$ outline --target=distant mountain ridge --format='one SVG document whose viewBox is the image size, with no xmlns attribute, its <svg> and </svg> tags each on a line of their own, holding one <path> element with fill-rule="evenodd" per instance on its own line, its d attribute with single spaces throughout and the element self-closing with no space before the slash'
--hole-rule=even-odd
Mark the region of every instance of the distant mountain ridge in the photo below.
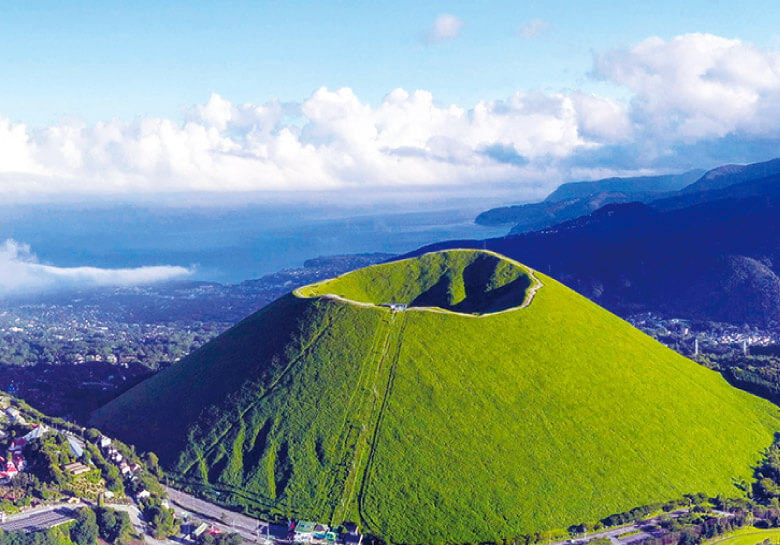
<svg viewBox="0 0 780 545">
<path fill-rule="evenodd" d="M 740 183 L 755 180 L 761 179 L 780 174 L 780 158 L 776 158 L 768 161 L 744 165 L 737 165 L 731 164 L 718 167 L 707 172 L 697 181 L 682 189 L 682 193 L 689 193 L 716 190 Z"/>
<path fill-rule="evenodd" d="M 736 189 L 729 193 L 724 191 L 728 188 L 764 179 L 768 184 L 770 178 L 780 173 L 780 158 L 763 162 L 744 165 L 726 165 L 706 171 L 694 170 L 678 175 L 625 178 L 611 178 L 589 182 L 575 182 L 562 185 L 541 202 L 522 205 L 494 208 L 478 215 L 474 223 L 486 225 L 513 224 L 509 234 L 521 234 L 545 229 L 569 220 L 588 215 L 606 205 L 636 202 L 648 203 L 661 210 L 678 209 L 722 198 L 739 196 Z M 761 193 L 756 187 L 746 185 L 742 188 L 751 191 L 750 195 Z"/>
<path fill-rule="evenodd" d="M 555 202 L 575 198 L 581 198 L 605 192 L 638 193 L 660 193 L 678 191 L 699 179 L 706 171 L 699 169 L 695 169 L 679 174 L 675 174 L 652 176 L 630 177 L 614 177 L 592 181 L 571 182 L 562 184 L 544 200 L 548 202 Z"/>
<path fill-rule="evenodd" d="M 519 260 L 555 277 L 601 305 L 619 314 L 648 311 L 699 319 L 766 326 L 780 325 L 780 236 L 780 174 L 711 190 L 687 193 L 649 203 L 610 204 L 588 215 L 538 231 L 482 241 L 449 241 L 424 247 L 414 253 L 452 247 L 487 248 Z"/>
<path fill-rule="evenodd" d="M 475 220 L 478 225 L 514 225 L 514 231 L 523 232 L 542 229 L 566 220 L 589 214 L 607 204 L 634 202 L 645 202 L 663 196 L 673 196 L 675 192 L 698 179 L 704 171 L 694 170 L 682 174 L 626 178 L 611 178 L 594 181 L 574 182 L 561 185 L 542 202 L 495 208 L 479 214 Z"/>
</svg>

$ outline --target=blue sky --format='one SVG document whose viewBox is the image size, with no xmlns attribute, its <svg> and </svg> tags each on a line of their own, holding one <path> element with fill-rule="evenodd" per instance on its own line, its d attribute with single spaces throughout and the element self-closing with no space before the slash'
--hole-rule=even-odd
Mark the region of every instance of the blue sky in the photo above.
<svg viewBox="0 0 780 545">
<path fill-rule="evenodd" d="M 536 199 L 563 180 L 708 167 L 726 161 L 752 161 L 777 155 L 777 138 L 768 122 L 777 112 L 772 105 L 780 92 L 780 64 L 777 60 L 780 11 L 774 2 L 665 1 L 651 2 L 417 2 L 41 2 L 4 6 L 0 15 L 0 141 L 0 182 L 12 195 L 178 191 L 285 191 L 405 185 L 518 183 L 518 195 Z M 684 72 L 699 70 L 699 77 L 687 81 Z M 740 72 L 740 66 L 750 66 L 753 75 Z"/>
<path fill-rule="evenodd" d="M 709 33 L 768 46 L 776 46 L 780 11 L 774 2 L 725 2 L 701 1 L 607 1 L 578 4 L 564 1 L 424 2 L 121 2 L 55 2 L 17 3 L 4 6 L 0 18 L 0 69 L 4 82 L 0 89 L 0 112 L 13 120 L 39 126 L 55 122 L 63 115 L 75 115 L 91 121 L 138 116 L 178 116 L 182 107 L 204 102 L 212 92 L 234 102 L 262 103 L 273 97 L 283 100 L 303 100 L 319 87 L 349 87 L 365 100 L 376 104 L 391 88 L 430 90 L 440 103 L 470 107 L 479 100 L 504 98 L 517 90 L 558 91 L 568 89 L 593 90 L 619 97 L 620 91 L 588 78 L 595 52 L 629 46 L 652 35 L 667 38 L 691 32 Z M 461 33 L 455 40 L 426 45 L 420 38 L 440 13 L 450 13 L 464 21 Z M 522 39 L 517 31 L 533 20 L 545 21 L 547 28 L 531 39 Z"/>
</svg>

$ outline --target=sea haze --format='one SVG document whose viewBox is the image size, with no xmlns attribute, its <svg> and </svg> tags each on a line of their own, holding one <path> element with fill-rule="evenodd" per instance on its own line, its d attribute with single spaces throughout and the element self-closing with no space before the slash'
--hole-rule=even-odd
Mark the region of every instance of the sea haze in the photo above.
<svg viewBox="0 0 780 545">
<path fill-rule="evenodd" d="M 403 253 L 436 241 L 463 238 L 486 238 L 504 235 L 506 226 L 490 227 L 475 225 L 473 220 L 482 206 L 424 210 L 395 205 L 380 209 L 372 208 L 335 209 L 308 205 L 256 205 L 241 207 L 195 207 L 181 208 L 128 205 L 115 206 L 69 205 L 30 205 L 0 208 L 0 240 L 11 239 L 29 245 L 40 262 L 64 267 L 89 266 L 104 268 L 139 267 L 153 265 L 176 265 L 194 268 L 192 279 L 234 284 L 285 268 L 301 266 L 306 259 L 322 255 L 369 252 Z"/>
</svg>

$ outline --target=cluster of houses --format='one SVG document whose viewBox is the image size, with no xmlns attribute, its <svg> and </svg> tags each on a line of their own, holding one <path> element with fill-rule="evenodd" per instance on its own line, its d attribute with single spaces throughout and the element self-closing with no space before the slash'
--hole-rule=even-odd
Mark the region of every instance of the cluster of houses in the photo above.
<svg viewBox="0 0 780 545">
<path fill-rule="evenodd" d="M 137 463 L 129 463 L 112 443 L 111 439 L 102 435 L 98 438 L 97 445 L 106 460 L 111 462 L 119 469 L 120 473 L 125 480 L 131 482 L 138 478 L 138 474 L 143 470 L 142 466 Z M 151 494 L 146 490 L 141 490 L 137 495 L 138 500 L 149 496 Z"/>
<path fill-rule="evenodd" d="M 302 520 L 289 522 L 287 525 L 270 523 L 267 527 L 267 534 L 258 537 L 260 542 L 271 543 L 326 545 L 361 545 L 363 536 L 359 533 L 357 525 L 353 523 L 345 523 L 342 527 L 332 529 L 325 524 Z M 188 534 L 191 540 L 198 541 L 203 534 L 208 533 L 215 535 L 222 533 L 219 527 L 207 523 L 191 524 Z"/>
<path fill-rule="evenodd" d="M 307 521 L 298 521 L 291 524 L 290 530 L 292 539 L 295 543 L 328 544 L 342 543 L 346 545 L 361 545 L 363 536 L 359 532 L 356 523 L 347 522 L 343 525 L 340 531 L 335 531 L 324 524 Z"/>
<path fill-rule="evenodd" d="M 25 470 L 26 464 L 23 451 L 27 444 L 41 438 L 47 433 L 55 431 L 43 424 L 33 423 L 28 423 L 19 410 L 14 407 L 8 407 L 3 411 L 8 422 L 14 424 L 32 426 L 32 430 L 22 437 L 11 440 L 5 457 L 0 456 L 0 483 L 8 484 L 17 475 Z M 70 453 L 77 459 L 81 459 L 84 453 L 84 443 L 70 433 L 65 431 L 65 437 L 67 441 Z M 74 462 L 61 466 L 63 470 L 73 475 L 78 475 L 89 472 L 92 468 L 80 462 Z M 5 432 L 0 431 L 0 440 L 7 439 Z"/>
<path fill-rule="evenodd" d="M 23 453 L 25 446 L 30 442 L 39 439 L 52 430 L 43 424 L 31 424 L 33 429 L 21 438 L 12 440 L 5 458 L 0 455 L 0 483 L 8 483 L 19 473 L 24 471 L 26 463 Z M 66 435 L 70 451 L 77 459 L 83 455 L 83 444 L 77 439 L 71 435 Z M 90 470 L 90 468 L 79 462 L 63 466 L 63 469 L 73 474 L 80 474 Z M 8 408 L 6 414 L 10 420 L 16 423 L 27 424 L 15 408 Z"/>
<path fill-rule="evenodd" d="M 32 431 L 21 438 L 12 441 L 6 453 L 5 457 L 0 456 L 0 483 L 8 484 L 16 475 L 25 470 L 26 462 L 23 453 L 23 449 L 28 442 L 39 438 L 49 429 L 45 426 L 35 424 Z M 15 408 L 8 408 L 6 414 L 10 420 L 20 423 L 26 423 Z"/>
<path fill-rule="evenodd" d="M 739 326 L 733 324 L 718 322 L 707 322 L 706 328 L 702 329 L 701 322 L 697 325 L 698 329 L 693 327 L 694 322 L 685 319 L 675 318 L 668 319 L 651 312 L 645 312 L 631 315 L 626 318 L 631 324 L 654 337 L 669 335 L 679 338 L 686 339 L 692 337 L 698 338 L 702 342 L 717 345 L 731 345 L 766 346 L 780 344 L 780 332 L 775 328 L 764 329 L 755 327 Z"/>
</svg>

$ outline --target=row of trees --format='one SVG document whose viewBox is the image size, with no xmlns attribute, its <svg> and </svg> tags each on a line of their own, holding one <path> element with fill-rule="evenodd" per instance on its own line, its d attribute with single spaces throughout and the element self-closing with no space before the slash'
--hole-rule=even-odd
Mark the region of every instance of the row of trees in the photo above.
<svg viewBox="0 0 780 545">
<path fill-rule="evenodd" d="M 780 443 L 775 442 L 767 451 L 761 466 L 757 469 L 756 474 L 757 479 L 753 487 L 753 496 L 764 504 L 771 504 L 773 501 L 776 507 L 780 496 Z"/>
<path fill-rule="evenodd" d="M 666 512 L 670 512 L 682 507 L 689 507 L 706 504 L 711 500 L 704 494 L 689 494 L 681 498 L 664 503 L 650 504 L 634 508 L 628 511 L 613 514 L 606 517 L 595 523 L 584 523 L 573 525 L 568 528 L 568 533 L 572 536 L 580 535 L 593 531 L 598 531 L 604 528 L 613 527 L 640 521 L 645 519 L 650 515 L 659 511 Z"/>
<path fill-rule="evenodd" d="M 57 527 L 29 534 L 24 532 L 6 532 L 0 531 L 0 545 L 73 545 L 73 542 L 67 529 L 62 527 Z"/>
<path fill-rule="evenodd" d="M 6 532 L 0 531 L 0 545 L 97 545 L 99 537 L 110 544 L 121 545 L 130 542 L 132 526 L 127 513 L 107 508 L 98 508 L 94 510 L 89 508 L 82 508 L 78 513 L 75 521 L 68 526 L 61 526 L 30 533 L 21 531 L 15 532 Z"/>
</svg>

